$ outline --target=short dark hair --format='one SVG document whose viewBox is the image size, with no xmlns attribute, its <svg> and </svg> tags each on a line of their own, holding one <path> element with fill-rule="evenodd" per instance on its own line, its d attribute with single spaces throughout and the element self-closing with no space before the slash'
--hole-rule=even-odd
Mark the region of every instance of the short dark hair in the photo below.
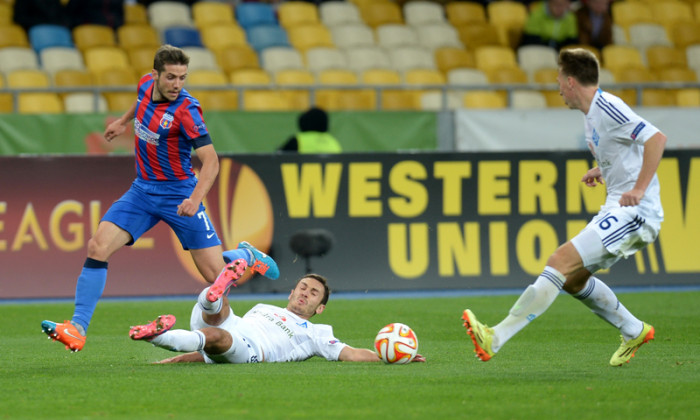
<svg viewBox="0 0 700 420">
<path fill-rule="evenodd" d="M 591 51 L 581 48 L 572 48 L 570 49 L 562 49 L 559 54 L 558 64 L 563 75 L 572 77 L 578 81 L 582 86 L 590 86 L 597 85 L 599 81 L 599 63 L 597 58 Z"/>
<path fill-rule="evenodd" d="M 154 69 L 160 74 L 164 71 L 165 65 L 172 64 L 189 66 L 190 57 L 181 49 L 168 44 L 165 44 L 156 51 L 154 58 Z"/>
<path fill-rule="evenodd" d="M 330 291 L 327 280 L 324 276 L 314 273 L 310 273 L 303 276 L 297 283 L 297 284 L 302 280 L 306 278 L 310 278 L 319 281 L 324 287 L 324 295 L 321 303 L 325 305 L 328 301 L 330 295 Z"/>
</svg>

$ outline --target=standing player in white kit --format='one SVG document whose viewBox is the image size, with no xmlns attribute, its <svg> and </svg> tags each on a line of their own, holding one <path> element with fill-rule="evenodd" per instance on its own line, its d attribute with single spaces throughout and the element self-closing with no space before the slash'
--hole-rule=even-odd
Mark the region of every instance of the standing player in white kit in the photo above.
<svg viewBox="0 0 700 420">
<path fill-rule="evenodd" d="M 467 308 L 463 314 L 464 325 L 474 344 L 477 357 L 487 362 L 509 339 L 548 309 L 562 289 L 581 301 L 595 313 L 620 330 L 622 343 L 610 360 L 610 365 L 619 366 L 629 361 L 640 346 L 654 338 L 654 327 L 638 319 L 621 304 L 612 290 L 592 274 L 599 270 L 609 268 L 622 258 L 628 257 L 654 241 L 658 235 L 664 217 L 659 194 L 660 187 L 656 172 L 664 151 L 666 136 L 650 123 L 635 113 L 619 98 L 598 88 L 599 62 L 593 54 L 583 49 L 569 49 L 560 51 L 558 81 L 561 95 L 568 107 L 584 112 L 586 139 L 598 165 L 587 172 L 581 180 L 588 186 L 593 187 L 598 183 L 607 185 L 607 199 L 600 211 L 578 235 L 558 248 L 550 257 L 544 270 L 534 283 L 527 287 L 503 321 L 491 328 L 478 321 L 473 312 Z"/>
</svg>

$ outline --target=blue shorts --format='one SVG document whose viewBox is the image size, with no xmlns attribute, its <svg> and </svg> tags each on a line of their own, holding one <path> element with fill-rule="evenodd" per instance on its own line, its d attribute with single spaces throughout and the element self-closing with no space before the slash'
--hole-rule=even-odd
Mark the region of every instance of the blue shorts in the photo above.
<svg viewBox="0 0 700 420">
<path fill-rule="evenodd" d="M 183 200 L 189 197 L 196 184 L 196 179 L 181 181 L 147 181 L 136 179 L 128 191 L 111 206 L 101 220 L 113 223 L 129 233 L 133 239 L 126 245 L 131 245 L 140 237 L 160 221 L 166 222 L 176 234 L 185 250 L 206 248 L 222 244 L 205 210 L 201 203 L 197 215 L 190 217 L 177 215 L 177 208 Z"/>
</svg>

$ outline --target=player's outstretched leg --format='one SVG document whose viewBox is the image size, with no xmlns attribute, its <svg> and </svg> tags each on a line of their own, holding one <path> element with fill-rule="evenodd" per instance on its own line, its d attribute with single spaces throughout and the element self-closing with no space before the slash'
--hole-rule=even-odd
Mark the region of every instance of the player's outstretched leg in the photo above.
<svg viewBox="0 0 700 420">
<path fill-rule="evenodd" d="M 171 329 L 174 325 L 176 321 L 175 315 L 160 315 L 155 320 L 143 325 L 132 326 L 129 332 L 129 336 L 134 340 L 145 340 L 149 341 Z"/>
<path fill-rule="evenodd" d="M 236 282 L 243 274 L 248 264 L 244 259 L 238 259 L 226 265 L 213 284 L 210 286 L 206 297 L 209 302 L 214 302 L 221 298 L 228 291 L 231 286 L 236 286 Z"/>
<path fill-rule="evenodd" d="M 251 270 L 260 274 L 272 280 L 278 279 L 280 274 L 277 264 L 270 256 L 262 252 L 246 241 L 243 241 L 238 244 L 238 249 L 246 249 L 252 252 L 253 256 L 253 261 L 250 265 Z"/>
<path fill-rule="evenodd" d="M 462 318 L 464 325 L 467 329 L 467 333 L 471 338 L 475 347 L 474 351 L 479 359 L 485 362 L 491 359 L 496 354 L 492 349 L 492 345 L 494 334 L 493 330 L 486 325 L 479 322 L 471 310 L 467 309 L 463 313 Z"/>
<path fill-rule="evenodd" d="M 62 323 L 58 323 L 47 320 L 42 321 L 42 332 L 48 335 L 48 338 L 60 342 L 65 345 L 66 349 L 75 352 L 82 350 L 86 340 L 86 336 L 82 335 L 73 323 L 67 320 Z"/>
<path fill-rule="evenodd" d="M 635 353 L 639 347 L 651 340 L 654 339 L 654 334 L 655 332 L 654 327 L 647 323 L 643 323 L 643 328 L 640 334 L 635 338 L 626 341 L 622 335 L 621 338 L 621 344 L 617 351 L 613 355 L 610 361 L 610 365 L 615 366 L 620 366 L 625 363 L 629 363 L 630 359 L 634 357 Z"/>
</svg>

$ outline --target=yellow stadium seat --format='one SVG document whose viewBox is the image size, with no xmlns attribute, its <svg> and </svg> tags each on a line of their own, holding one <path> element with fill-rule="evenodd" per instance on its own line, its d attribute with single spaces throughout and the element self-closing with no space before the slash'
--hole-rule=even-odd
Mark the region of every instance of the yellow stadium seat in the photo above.
<svg viewBox="0 0 700 420">
<path fill-rule="evenodd" d="M 507 103 L 503 96 L 494 91 L 470 91 L 463 94 L 463 104 L 465 108 L 478 109 L 502 109 L 507 108 Z"/>
<path fill-rule="evenodd" d="M 12 4 L 4 2 L 0 4 L 0 26 L 4 26 L 9 25 L 13 23 L 13 13 Z"/>
<path fill-rule="evenodd" d="M 446 82 L 446 78 L 439 70 L 421 69 L 412 69 L 404 71 L 404 81 L 406 85 L 444 85 Z M 421 97 L 427 94 L 439 94 L 441 90 L 429 89 L 411 89 L 410 92 L 415 108 L 420 109 L 421 107 Z"/>
<path fill-rule="evenodd" d="M 445 4 L 445 11 L 448 20 L 453 26 L 458 27 L 464 25 L 470 25 L 474 23 L 485 23 L 487 20 L 484 6 L 480 3 L 468 1 L 453 1 Z"/>
<path fill-rule="evenodd" d="M 0 48 L 13 47 L 30 47 L 28 40 L 27 35 L 25 31 L 21 26 L 13 24 L 7 24 L 5 25 L 0 25 Z"/>
<path fill-rule="evenodd" d="M 18 101 L 18 112 L 24 114 L 39 114 L 43 113 L 52 114 L 56 114 L 63 113 L 64 109 L 62 99 L 55 93 L 44 92 L 46 93 L 25 93 L 19 94 Z"/>
<path fill-rule="evenodd" d="M 630 46 L 616 45 L 612 44 L 606 46 L 602 49 L 603 65 L 607 68 L 613 71 L 629 67 L 645 67 L 641 54 L 636 48 Z"/>
<path fill-rule="evenodd" d="M 228 80 L 226 76 L 222 71 L 214 70 L 201 69 L 199 70 L 195 70 L 189 73 L 187 77 L 187 85 L 190 86 L 222 86 L 228 84 Z"/>
<path fill-rule="evenodd" d="M 49 77 L 43 70 L 31 69 L 25 70 L 15 70 L 7 74 L 7 86 L 11 88 L 45 88 L 51 85 Z"/>
<path fill-rule="evenodd" d="M 209 26 L 213 26 L 221 24 L 235 24 L 233 7 L 227 3 L 207 1 L 200 1 L 193 4 L 191 7 L 192 18 L 196 27 L 201 30 Z"/>
<path fill-rule="evenodd" d="M 133 24 L 129 25 L 124 25 L 118 28 L 117 31 L 119 46 L 127 50 L 132 48 L 141 47 L 152 47 L 156 49 L 160 46 L 159 36 L 153 27 L 146 24 Z"/>
<path fill-rule="evenodd" d="M 533 79 L 535 83 L 546 84 L 557 84 L 558 69 L 550 68 L 542 68 L 535 71 L 533 75 Z"/>
<path fill-rule="evenodd" d="M 244 94 L 243 105 L 243 109 L 249 111 L 289 111 L 293 109 L 291 105 L 278 91 L 246 91 Z"/>
<path fill-rule="evenodd" d="M 437 68 L 445 74 L 455 68 L 474 68 L 476 65 L 473 53 L 465 49 L 453 47 L 442 47 L 435 50 L 434 55 Z"/>
<path fill-rule="evenodd" d="M 696 21 L 697 22 L 679 22 L 676 24 L 669 30 L 669 36 L 674 45 L 679 48 L 685 48 L 691 45 L 700 44 L 700 23 Z"/>
<path fill-rule="evenodd" d="M 665 68 L 655 69 L 654 73 L 658 81 L 663 82 L 697 82 L 697 73 L 693 70 L 686 67 L 667 67 Z"/>
<path fill-rule="evenodd" d="M 204 112 L 211 111 L 230 111 L 239 109 L 238 102 L 238 92 L 230 90 L 211 90 L 209 91 L 195 91 L 192 95 L 198 99 Z"/>
<path fill-rule="evenodd" d="M 242 69 L 231 72 L 229 76 L 231 82 L 235 85 L 267 85 L 271 84 L 271 79 L 269 74 L 265 71 L 261 69 Z"/>
<path fill-rule="evenodd" d="M 124 2 L 124 25 L 135 25 L 148 24 L 148 19 L 146 9 L 144 5 L 134 2 Z"/>
<path fill-rule="evenodd" d="M 214 51 L 220 68 L 228 74 L 230 72 L 242 69 L 260 69 L 259 60 L 257 55 L 249 46 L 231 46 L 223 49 Z"/>
<path fill-rule="evenodd" d="M 153 68 L 155 51 L 156 52 L 158 47 L 137 47 L 128 49 L 127 52 L 128 60 L 131 67 L 141 76 L 146 73 L 150 72 Z"/>
<path fill-rule="evenodd" d="M 95 76 L 88 71 L 80 70 L 68 69 L 66 70 L 60 70 L 54 73 L 53 80 L 54 85 L 58 87 L 76 87 L 85 86 L 89 87 L 95 85 Z"/>
<path fill-rule="evenodd" d="M 680 22 L 693 22 L 694 20 L 692 7 L 686 3 L 678 1 L 665 1 L 662 0 L 649 3 L 649 4 L 654 22 L 658 23 L 664 26 L 669 30 L 676 24 Z"/>
<path fill-rule="evenodd" d="M 672 67 L 687 67 L 687 60 L 685 50 L 670 46 L 651 46 L 646 49 L 647 62 L 648 66 L 651 70 L 657 70 Z"/>
<path fill-rule="evenodd" d="M 500 1 L 487 3 L 487 12 L 489 23 L 493 24 L 497 29 L 500 41 L 502 45 L 507 45 L 514 49 L 519 44 L 521 35 L 529 14 L 527 7 L 522 3 L 509 0 L 504 0 Z"/>
<path fill-rule="evenodd" d="M 320 24 L 319 14 L 316 6 L 311 3 L 300 1 L 283 1 L 278 8 L 278 17 L 280 25 L 288 29 L 299 25 L 316 24 Z"/>
<path fill-rule="evenodd" d="M 358 85 L 358 80 L 357 75 L 353 72 L 349 70 L 331 69 L 319 71 L 317 76 L 318 84 L 323 85 Z M 327 110 L 337 110 L 341 109 L 339 101 L 340 96 L 347 94 L 351 90 L 331 89 L 318 89 L 315 96 L 316 104 Z"/>
<path fill-rule="evenodd" d="M 483 71 L 486 71 L 499 68 L 517 68 L 518 66 L 515 52 L 511 48 L 503 46 L 483 46 L 476 49 L 474 53 L 477 68 Z"/>
<path fill-rule="evenodd" d="M 313 75 L 310 71 L 302 69 L 284 69 L 274 72 L 274 83 L 281 86 L 310 86 L 315 84 L 315 79 Z M 280 93 L 289 103 L 293 110 L 303 110 L 309 108 L 310 104 L 310 89 L 281 89 Z"/>
<path fill-rule="evenodd" d="M 414 96 L 412 92 L 406 90 L 396 89 L 381 89 L 379 97 L 381 102 L 381 109 L 386 110 L 396 110 L 417 109 Z M 396 70 L 385 68 L 367 69 L 361 73 L 360 81 L 362 84 L 383 86 L 394 85 L 402 85 L 402 80 L 401 76 Z M 374 91 L 374 97 L 376 102 L 376 88 Z"/>
<path fill-rule="evenodd" d="M 402 11 L 399 5 L 391 2 L 380 1 L 378 2 L 369 2 L 365 5 L 359 6 L 360 8 L 361 15 L 367 25 L 373 28 L 386 24 L 402 24 L 404 23 Z"/>
<path fill-rule="evenodd" d="M 497 84 L 524 84 L 528 83 L 528 75 L 522 69 L 518 68 L 495 68 L 486 71 L 486 74 L 490 83 Z"/>
<path fill-rule="evenodd" d="M 677 106 L 682 107 L 700 107 L 700 89 L 692 88 L 685 89 L 680 89 L 676 91 L 676 95 L 675 99 Z"/>
<path fill-rule="evenodd" d="M 669 90 L 663 89 L 642 89 L 642 98 L 641 105 L 651 107 L 672 107 L 676 105 L 675 98 L 675 93 Z"/>
<path fill-rule="evenodd" d="M 305 24 L 303 25 L 295 26 L 288 29 L 288 35 L 291 45 L 298 50 L 303 52 L 311 48 L 320 47 L 334 47 L 334 45 L 330 31 L 322 24 Z"/>
<path fill-rule="evenodd" d="M 14 107 L 13 98 L 12 94 L 7 93 L 0 93 L 0 113 L 9 113 L 14 111 Z M 4 78 L 2 74 L 0 74 L 0 89 L 4 88 L 5 86 Z"/>
<path fill-rule="evenodd" d="M 128 57 L 125 51 L 117 47 L 96 47 L 85 50 L 84 53 L 85 64 L 88 70 L 98 75 L 103 70 L 116 68 L 121 69 L 127 69 L 131 68 Z M 151 56 L 151 64 L 153 58 Z"/>
<path fill-rule="evenodd" d="M 206 26 L 200 29 L 203 45 L 213 51 L 217 51 L 234 46 L 246 46 L 248 45 L 245 33 L 241 27 L 233 23 L 228 24 L 221 24 Z"/>
<path fill-rule="evenodd" d="M 129 109 L 135 103 L 136 99 L 136 94 L 129 92 L 106 92 L 104 96 L 107 102 L 109 111 L 116 112 L 123 112 Z"/>
<path fill-rule="evenodd" d="M 474 50 L 482 46 L 501 46 L 506 44 L 502 44 L 497 28 L 493 25 L 489 23 L 474 23 L 472 24 L 458 26 L 457 30 L 460 40 L 467 49 Z"/>
<path fill-rule="evenodd" d="M 654 21 L 651 10 L 648 4 L 641 2 L 622 1 L 612 2 L 610 6 L 613 22 L 626 30 L 630 25 L 640 23 L 654 23 Z"/>
<path fill-rule="evenodd" d="M 136 86 L 138 79 L 134 71 L 130 68 L 112 68 L 103 70 L 96 74 L 96 80 L 98 85 L 103 86 Z"/>
<path fill-rule="evenodd" d="M 100 47 L 115 47 L 116 45 L 114 32 L 112 28 L 105 25 L 87 24 L 83 24 L 75 27 L 72 31 L 73 38 L 76 48 L 82 51 L 89 49 Z"/>
</svg>

